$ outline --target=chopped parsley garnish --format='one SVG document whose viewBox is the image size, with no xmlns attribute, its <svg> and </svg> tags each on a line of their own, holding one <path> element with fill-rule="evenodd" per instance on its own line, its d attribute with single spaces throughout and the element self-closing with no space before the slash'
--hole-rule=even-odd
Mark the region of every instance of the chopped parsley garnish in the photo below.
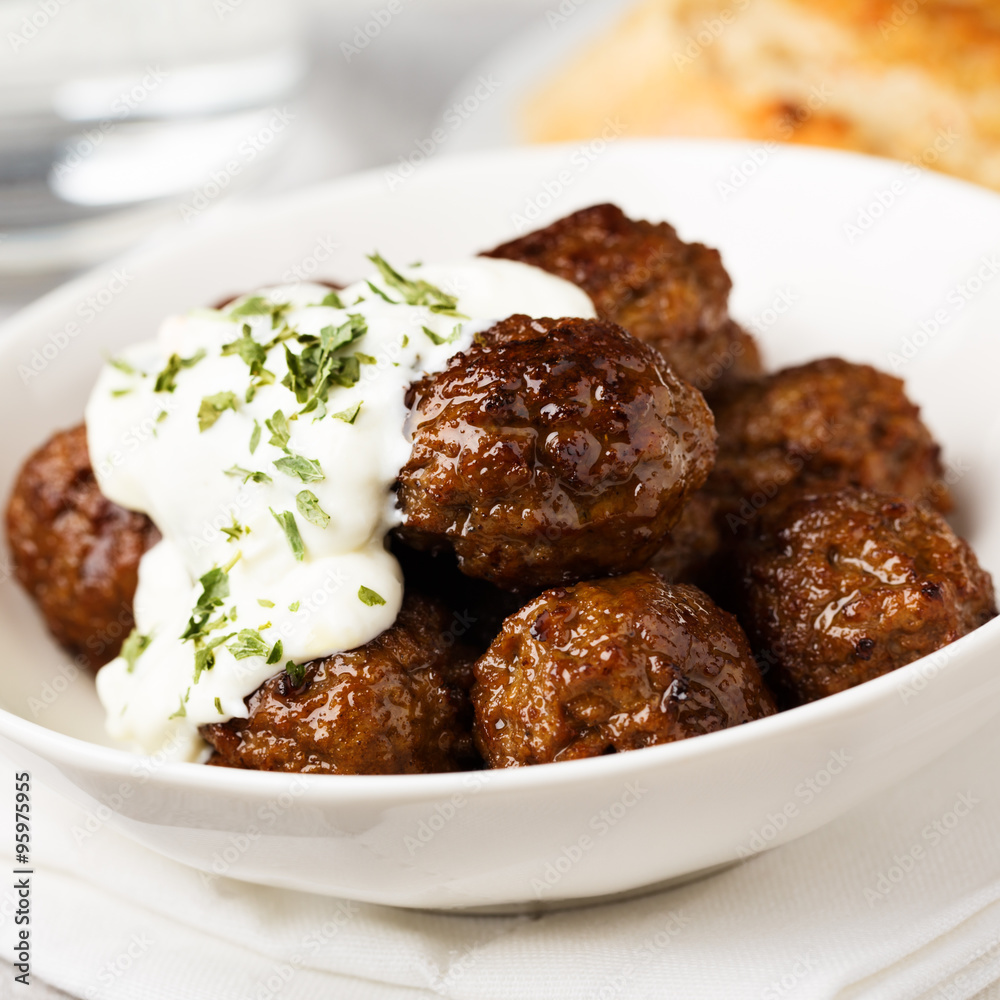
<svg viewBox="0 0 1000 1000">
<path fill-rule="evenodd" d="M 125 374 L 129 375 L 144 374 L 137 371 L 137 369 L 124 359 L 115 357 L 108 356 L 106 360 L 108 364 Z"/>
<path fill-rule="evenodd" d="M 454 327 L 452 334 L 448 337 L 443 337 L 425 326 L 420 327 L 426 336 L 437 346 L 454 343 L 458 339 L 463 326 L 459 324 Z"/>
<path fill-rule="evenodd" d="M 230 409 L 236 412 L 239 402 L 237 396 L 230 391 L 224 391 L 203 398 L 198 413 L 199 430 L 203 433 L 214 425 L 224 411 Z"/>
<path fill-rule="evenodd" d="M 269 656 L 270 648 L 260 635 L 259 631 L 248 629 L 241 629 L 236 637 L 236 641 L 226 647 L 238 661 L 253 656 Z"/>
<path fill-rule="evenodd" d="M 361 602 L 369 607 L 385 605 L 386 601 L 383 597 L 373 590 L 363 585 L 359 587 L 358 597 Z"/>
<path fill-rule="evenodd" d="M 290 661 L 285 664 L 285 670 L 295 686 L 301 684 L 305 674 L 305 664 L 296 664 Z"/>
<path fill-rule="evenodd" d="M 330 306 L 336 308 L 343 309 L 344 307 L 343 303 L 338 294 L 335 290 L 330 290 L 319 304 L 322 306 Z"/>
<path fill-rule="evenodd" d="M 116 389 L 111 391 L 110 395 L 114 398 L 119 398 L 129 394 L 133 391 L 132 388 L 123 388 L 121 389 Z"/>
<path fill-rule="evenodd" d="M 388 296 L 386 292 L 379 288 L 370 281 L 365 282 L 372 291 L 379 297 L 388 303 L 395 305 L 400 303 Z"/>
<path fill-rule="evenodd" d="M 284 532 L 294 557 L 298 561 L 302 561 L 304 557 L 304 547 L 293 513 L 289 511 L 284 511 L 279 514 L 269 507 L 271 514 Z"/>
<path fill-rule="evenodd" d="M 304 404 L 301 413 L 316 412 L 316 419 L 323 418 L 330 389 L 335 385 L 350 387 L 356 384 L 360 377 L 360 366 L 357 356 L 341 354 L 342 350 L 366 335 L 367 327 L 364 317 L 358 314 L 350 314 L 347 321 L 339 327 L 329 326 L 323 328 L 318 336 L 299 336 L 297 340 L 304 345 L 300 353 L 295 355 L 285 344 L 286 363 L 289 370 L 281 383 L 294 392 L 299 403 Z"/>
<path fill-rule="evenodd" d="M 152 639 L 150 635 L 139 634 L 138 629 L 134 628 L 122 645 L 119 655 L 127 662 L 127 673 L 133 673 L 137 660 L 148 647 Z"/>
<path fill-rule="evenodd" d="M 293 613 L 298 612 L 300 607 L 300 601 L 296 601 L 288 606 L 288 610 Z"/>
<path fill-rule="evenodd" d="M 176 711 L 169 716 L 168 719 L 181 718 L 186 717 L 186 702 L 190 692 L 190 688 L 188 688 L 186 694 L 180 698 L 179 707 Z"/>
<path fill-rule="evenodd" d="M 234 515 L 231 526 L 224 526 L 220 528 L 221 532 L 227 536 L 227 542 L 233 542 L 238 541 L 242 536 L 251 533 L 249 528 L 238 523 Z M 234 617 L 231 613 L 230 617 Z"/>
<path fill-rule="evenodd" d="M 272 482 L 272 478 L 265 472 L 249 470 L 234 464 L 230 469 L 224 470 L 224 475 L 235 476 L 242 476 L 244 484 L 251 480 L 256 483 L 268 483 Z"/>
<path fill-rule="evenodd" d="M 402 340 L 401 346 L 404 348 L 409 345 L 409 339 L 408 335 L 404 334 Z"/>
<path fill-rule="evenodd" d="M 201 349 L 189 358 L 182 358 L 176 354 L 171 355 L 164 369 L 157 375 L 154 387 L 154 392 L 174 392 L 176 388 L 176 378 L 182 369 L 191 368 L 206 356 L 206 351 Z"/>
<path fill-rule="evenodd" d="M 330 517 L 321 507 L 315 494 L 307 490 L 303 490 L 296 495 L 296 503 L 298 511 L 308 522 L 325 529 L 330 523 Z"/>
<path fill-rule="evenodd" d="M 202 642 L 196 650 L 195 657 L 195 664 L 194 683 L 197 684 L 203 671 L 213 669 L 215 662 L 215 648 L 231 639 L 237 633 L 229 633 L 222 636 L 217 637 L 207 642 Z"/>
<path fill-rule="evenodd" d="M 360 352 L 355 352 L 354 357 L 356 357 L 361 364 L 368 365 L 377 365 L 377 359 L 373 356 Z"/>
<path fill-rule="evenodd" d="M 222 716 L 224 713 L 222 707 L 220 698 L 217 695 L 214 700 L 214 704 L 218 713 Z"/>
<path fill-rule="evenodd" d="M 387 263 L 379 254 L 375 253 L 367 257 L 378 269 L 383 280 L 389 288 L 399 293 L 406 304 L 414 306 L 425 306 L 433 312 L 464 319 L 468 318 L 457 311 L 458 298 L 448 294 L 439 288 L 423 280 L 412 280 L 404 277 Z"/>
<path fill-rule="evenodd" d="M 254 423 L 254 428 L 252 432 L 249 444 L 249 450 L 252 455 L 258 446 L 261 438 L 261 427 L 255 418 Z"/>
<path fill-rule="evenodd" d="M 360 400 L 357 404 L 342 411 L 330 415 L 334 418 L 341 420 L 348 424 L 354 424 L 364 402 Z"/>
<path fill-rule="evenodd" d="M 255 340 L 252 336 L 249 324 L 243 324 L 241 338 L 224 345 L 221 352 L 223 356 L 238 355 L 249 367 L 252 375 L 259 375 L 266 360 L 267 353 L 265 347 Z"/>
<path fill-rule="evenodd" d="M 289 454 L 273 462 L 276 468 L 288 475 L 297 477 L 304 483 L 314 482 L 324 480 L 325 476 L 318 461 L 301 456 Z"/>
<path fill-rule="evenodd" d="M 198 579 L 202 586 L 202 592 L 199 596 L 185 630 L 180 637 L 183 640 L 198 638 L 219 625 L 208 626 L 212 611 L 222 606 L 230 593 L 228 571 L 235 561 L 226 568 L 215 567 Z M 225 616 L 221 620 L 224 624 Z"/>
<path fill-rule="evenodd" d="M 283 655 L 283 644 L 281 639 L 278 639 L 275 643 L 267 657 L 266 664 L 271 665 L 275 664 L 280 661 Z"/>
<path fill-rule="evenodd" d="M 265 424 L 267 428 L 271 433 L 269 443 L 286 451 L 290 434 L 286 417 L 281 410 L 277 410 L 270 419 L 266 420 Z"/>
<path fill-rule="evenodd" d="M 257 602 L 261 607 L 270 608 L 275 607 L 275 602 L 265 599 L 258 599 Z"/>
<path fill-rule="evenodd" d="M 248 299 L 230 311 L 229 315 L 232 320 L 244 316 L 270 315 L 272 319 L 272 328 L 277 328 L 283 316 L 291 307 L 291 303 L 274 303 L 262 296 L 253 296 Z"/>
</svg>

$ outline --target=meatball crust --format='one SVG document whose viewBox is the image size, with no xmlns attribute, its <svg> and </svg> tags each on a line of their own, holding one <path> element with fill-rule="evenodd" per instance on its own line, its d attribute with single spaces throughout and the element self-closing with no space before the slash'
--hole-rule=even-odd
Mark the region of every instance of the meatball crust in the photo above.
<svg viewBox="0 0 1000 1000">
<path fill-rule="evenodd" d="M 969 545 L 955 535 L 940 514 L 902 497 L 849 488 L 835 493 L 803 496 L 759 520 L 741 547 L 742 620 L 762 662 L 772 667 L 767 676 L 793 704 L 813 701 L 892 671 L 963 636 L 997 615 L 992 579 L 979 565 Z"/>
<path fill-rule="evenodd" d="M 677 518 L 688 496 L 705 481 L 714 458 L 715 436 L 712 415 L 699 391 L 677 378 L 655 351 L 612 324 L 581 319 L 537 320 L 516 314 L 480 335 L 471 349 L 452 358 L 446 370 L 413 383 L 407 395 L 412 452 L 399 477 L 398 502 L 402 512 L 401 538 L 418 549 L 453 547 L 462 571 L 508 590 L 524 591 L 640 567 L 652 556 Z"/>
<path fill-rule="evenodd" d="M 505 622 L 502 632 L 474 668 L 476 683 L 473 689 L 476 744 L 491 767 L 509 767 L 581 758 L 665 743 L 721 729 L 775 713 L 775 708 L 739 623 L 693 586 L 667 584 L 649 570 L 547 591 Z"/>
<path fill-rule="evenodd" d="M 122 509 L 100 493 L 89 458 L 85 429 L 83 425 L 58 433 L 27 459 L 17 479 L 6 511 L 6 528 L 17 578 L 38 605 L 49 629 L 67 651 L 93 671 L 116 656 L 134 624 L 132 611 L 139 561 L 144 552 L 159 540 L 159 534 L 147 516 Z"/>
<path fill-rule="evenodd" d="M 363 647 L 308 663 L 298 684 L 285 670 L 271 678 L 246 699 L 249 717 L 201 727 L 202 735 L 215 751 L 212 763 L 257 770 L 359 774 L 397 774 L 453 771 L 475 766 L 477 760 L 471 738 L 471 710 L 468 699 L 474 652 L 455 639 L 455 622 L 443 604 L 420 595 L 408 594 L 395 624 Z"/>
<path fill-rule="evenodd" d="M 658 349 L 680 376 L 703 391 L 729 376 L 758 374 L 761 364 L 754 339 L 729 319 L 727 302 L 732 283 L 716 250 L 682 241 L 670 224 L 633 220 L 612 204 L 601 204 L 577 211 L 545 228 L 499 246 L 484 255 L 532 264 L 576 284 L 589 294 L 601 319 L 612 321 Z"/>
<path fill-rule="evenodd" d="M 919 408 L 906 397 L 902 381 L 866 365 L 856 364 L 837 358 L 826 358 L 757 379 L 734 384 L 711 398 L 719 433 L 719 455 L 708 486 L 730 508 L 760 495 L 768 499 L 789 485 L 825 492 L 851 485 L 920 500 L 945 513 L 952 506 L 943 478 L 940 449 L 920 417 Z"/>
</svg>

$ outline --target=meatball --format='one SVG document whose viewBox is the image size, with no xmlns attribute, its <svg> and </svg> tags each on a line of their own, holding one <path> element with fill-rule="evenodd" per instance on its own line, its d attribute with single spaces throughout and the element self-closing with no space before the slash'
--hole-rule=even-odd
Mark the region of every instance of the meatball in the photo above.
<svg viewBox="0 0 1000 1000">
<path fill-rule="evenodd" d="M 901 381 L 874 368 L 836 358 L 827 358 L 733 385 L 711 398 L 719 433 L 719 454 L 708 487 L 731 510 L 756 506 L 755 498 L 768 499 L 789 485 L 826 492 L 850 485 L 897 494 L 924 502 L 945 513 L 951 507 L 940 458 L 940 449 L 920 417 L 920 409 L 907 398 Z"/>
<path fill-rule="evenodd" d="M 284 671 L 271 678 L 246 699 L 250 717 L 202 726 L 201 733 L 215 751 L 212 763 L 259 770 L 363 774 L 393 774 L 453 771 L 477 765 L 471 734 L 471 710 L 468 699 L 474 652 L 455 638 L 455 623 L 443 604 L 421 595 L 408 594 L 395 624 L 365 646 L 306 664 L 301 679 Z"/>
<path fill-rule="evenodd" d="M 727 377 L 753 375 L 760 371 L 760 360 L 754 339 L 728 318 L 728 303 L 731 281 L 716 250 L 682 241 L 670 224 L 632 220 L 613 204 L 602 204 L 580 210 L 544 228 L 488 251 L 485 256 L 504 258 L 534 265 L 578 285 L 590 295 L 600 318 L 621 325 L 633 335 L 657 348 L 679 375 L 703 391 Z"/>
<path fill-rule="evenodd" d="M 718 429 L 718 457 L 705 489 L 699 492 L 651 564 L 672 579 L 695 581 L 721 600 L 731 572 L 737 538 L 763 509 L 776 507 L 800 491 L 830 492 L 850 485 L 899 494 L 943 512 L 951 507 L 937 443 L 920 419 L 919 408 L 906 398 L 902 381 L 868 366 L 831 357 L 723 388 L 709 397 Z"/>
<path fill-rule="evenodd" d="M 482 333 L 469 351 L 454 356 L 445 370 L 412 384 L 407 395 L 412 450 L 398 481 L 398 503 L 402 513 L 401 538 L 412 546 L 425 549 L 453 547 L 463 573 L 520 592 L 641 567 L 656 551 L 691 493 L 705 481 L 714 458 L 715 436 L 712 416 L 700 392 L 675 376 L 655 351 L 612 324 L 580 319 L 554 320 L 515 315 Z"/>
<path fill-rule="evenodd" d="M 122 509 L 101 495 L 89 459 L 85 429 L 82 425 L 57 434 L 26 460 L 16 482 L 7 510 L 7 532 L 17 578 L 38 605 L 52 634 L 79 662 L 94 670 L 118 655 L 122 643 L 134 625 L 132 610 L 139 560 L 160 536 L 147 516 Z"/>
<path fill-rule="evenodd" d="M 941 515 L 904 497 L 848 488 L 835 493 L 803 496 L 755 522 L 751 535 L 741 545 L 742 620 L 762 662 L 772 665 L 768 675 L 792 704 L 812 701 L 892 671 L 963 636 L 997 615 L 991 576 L 981 569 L 970 547 L 954 534 Z"/>
<path fill-rule="evenodd" d="M 476 683 L 473 689 L 476 744 L 491 767 L 509 767 L 596 756 L 669 742 L 741 724 L 776 711 L 739 623 L 693 586 L 667 584 L 649 570 L 547 591 L 505 622 L 502 633 L 474 667 Z"/>
</svg>

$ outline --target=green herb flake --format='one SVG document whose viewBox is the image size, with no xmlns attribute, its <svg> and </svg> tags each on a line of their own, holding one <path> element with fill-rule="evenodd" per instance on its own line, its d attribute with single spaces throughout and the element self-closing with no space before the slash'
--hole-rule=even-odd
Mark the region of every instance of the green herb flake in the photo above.
<svg viewBox="0 0 1000 1000">
<path fill-rule="evenodd" d="M 186 628 L 180 639 L 187 640 L 202 636 L 211 629 L 207 627 L 212 611 L 222 606 L 230 592 L 227 569 L 216 567 L 202 576 L 199 581 L 202 586 L 202 592 L 198 598 Z"/>
<path fill-rule="evenodd" d="M 109 356 L 105 358 L 108 364 L 124 374 L 131 375 L 141 374 L 137 369 L 124 359 L 116 357 Z"/>
<path fill-rule="evenodd" d="M 304 555 L 304 546 L 293 513 L 289 511 L 284 511 L 279 514 L 269 507 L 272 516 L 285 533 L 290 548 L 296 561 L 303 561 Z"/>
<path fill-rule="evenodd" d="M 220 698 L 217 696 L 214 700 L 214 704 L 219 715 L 223 715 L 224 713 L 222 707 Z"/>
<path fill-rule="evenodd" d="M 452 334 L 448 337 L 443 337 L 425 326 L 420 327 L 424 333 L 437 346 L 454 343 L 457 340 L 462 328 L 460 324 L 454 328 Z"/>
<path fill-rule="evenodd" d="M 267 665 L 272 665 L 279 662 L 283 655 L 283 644 L 281 638 L 275 642 L 275 643 L 267 657 L 266 662 Z"/>
<path fill-rule="evenodd" d="M 157 376 L 154 385 L 154 392 L 174 392 L 176 388 L 176 378 L 181 370 L 193 367 L 207 355 L 205 349 L 201 349 L 189 358 L 182 358 L 175 353 L 171 355 L 165 367 Z"/>
<path fill-rule="evenodd" d="M 215 662 L 215 648 L 231 639 L 237 633 L 229 633 L 201 644 L 196 650 L 195 661 L 194 684 L 198 683 L 202 672 L 213 669 Z"/>
<path fill-rule="evenodd" d="M 464 319 L 468 318 L 457 311 L 457 297 L 448 294 L 439 288 L 423 280 L 412 280 L 404 277 L 387 263 L 379 254 L 375 253 L 367 257 L 378 269 L 382 279 L 389 288 L 400 294 L 406 304 L 416 306 L 425 306 L 433 312 Z"/>
<path fill-rule="evenodd" d="M 387 602 L 383 597 L 373 590 L 363 585 L 359 587 L 358 597 L 361 602 L 369 607 L 385 605 Z"/>
<path fill-rule="evenodd" d="M 263 365 L 266 360 L 267 354 L 265 347 L 258 342 L 252 337 L 249 324 L 243 324 L 241 337 L 237 340 L 223 345 L 221 352 L 223 356 L 238 355 L 250 369 L 252 375 L 258 375 L 263 369 Z"/>
<path fill-rule="evenodd" d="M 231 468 L 223 471 L 225 475 L 238 477 L 242 475 L 244 484 L 251 480 L 256 483 L 270 483 L 274 480 L 265 472 L 249 470 L 234 464 Z"/>
<path fill-rule="evenodd" d="M 299 512 L 308 522 L 325 529 L 330 523 L 330 517 L 321 507 L 318 499 L 312 491 L 304 490 L 296 494 L 296 505 Z"/>
<path fill-rule="evenodd" d="M 114 398 L 119 398 L 125 396 L 129 394 L 133 391 L 132 388 L 125 388 L 121 389 L 116 389 L 111 391 L 110 395 Z"/>
<path fill-rule="evenodd" d="M 257 602 L 259 606 L 267 608 L 271 608 L 275 607 L 275 602 L 265 599 L 258 599 Z"/>
<path fill-rule="evenodd" d="M 161 422 L 166 419 L 168 415 L 168 411 L 165 410 L 161 410 L 155 419 L 157 423 Z"/>
<path fill-rule="evenodd" d="M 262 638 L 257 630 L 247 629 L 241 629 L 236 637 L 236 641 L 225 647 L 231 652 L 235 659 L 240 660 L 255 656 L 266 657 L 269 653 L 269 648 L 267 644 Z"/>
<path fill-rule="evenodd" d="M 270 315 L 272 319 L 272 328 L 277 328 L 283 316 L 291 307 L 291 303 L 274 303 L 262 296 L 254 296 L 249 298 L 229 312 L 230 319 L 237 319 L 244 316 L 257 316 Z"/>
<path fill-rule="evenodd" d="M 319 304 L 320 306 L 328 306 L 340 309 L 344 308 L 343 302 L 338 294 L 335 290 L 330 290 Z"/>
<path fill-rule="evenodd" d="M 293 613 L 298 613 L 300 606 L 300 601 L 296 601 L 288 606 L 288 610 Z"/>
<path fill-rule="evenodd" d="M 324 480 L 325 476 L 318 461 L 297 455 L 287 455 L 274 462 L 275 467 L 289 476 L 297 477 L 304 483 L 315 482 Z"/>
<path fill-rule="evenodd" d="M 363 401 L 359 401 L 357 404 L 342 411 L 330 415 L 335 419 L 338 419 L 352 426 L 355 422 L 363 404 Z"/>
<path fill-rule="evenodd" d="M 261 437 L 261 428 L 256 418 L 254 421 L 254 428 L 252 432 L 249 444 L 249 450 L 252 456 L 258 447 Z"/>
<path fill-rule="evenodd" d="M 239 402 L 235 394 L 229 391 L 224 391 L 203 398 L 198 413 L 199 431 L 203 433 L 215 424 L 223 412 L 227 410 L 237 410 Z"/>
<path fill-rule="evenodd" d="M 251 532 L 249 528 L 238 523 L 234 516 L 230 526 L 224 526 L 220 528 L 221 532 L 227 536 L 227 542 L 233 542 L 238 541 L 243 535 L 247 535 Z M 231 612 L 230 617 L 234 617 Z"/>
<path fill-rule="evenodd" d="M 277 410 L 270 419 L 264 421 L 267 428 L 271 433 L 269 443 L 286 451 L 290 435 L 287 419 L 281 410 Z"/>
<path fill-rule="evenodd" d="M 122 645 L 119 655 L 126 661 L 128 673 L 133 673 L 137 660 L 148 647 L 152 639 L 151 635 L 143 635 L 139 633 L 137 628 L 133 629 Z"/>
<path fill-rule="evenodd" d="M 298 664 L 288 661 L 285 666 L 285 670 L 295 686 L 301 685 L 305 675 L 305 664 Z"/>
<path fill-rule="evenodd" d="M 181 697 L 179 703 L 179 708 L 167 718 L 169 719 L 180 718 L 186 717 L 186 697 Z M 188 694 L 190 690 L 188 689 Z"/>
<path fill-rule="evenodd" d="M 360 352 L 355 352 L 354 356 L 361 364 L 370 365 L 377 365 L 377 359 L 373 356 Z"/>
</svg>

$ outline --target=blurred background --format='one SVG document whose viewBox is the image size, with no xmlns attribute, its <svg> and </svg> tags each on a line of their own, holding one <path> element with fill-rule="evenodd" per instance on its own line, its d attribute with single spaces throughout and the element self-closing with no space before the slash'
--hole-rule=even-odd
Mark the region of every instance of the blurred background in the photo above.
<svg viewBox="0 0 1000 1000">
<path fill-rule="evenodd" d="M 870 152 L 1000 188 L 1000 2 L 988 0 L 326 0 L 0 0 L 0 318 L 79 270 L 141 241 L 196 224 L 232 205 L 376 166 L 401 168 L 425 158 L 510 143 L 585 140 L 602 134 L 736 136 L 771 142 L 809 143 Z"/>
</svg>

